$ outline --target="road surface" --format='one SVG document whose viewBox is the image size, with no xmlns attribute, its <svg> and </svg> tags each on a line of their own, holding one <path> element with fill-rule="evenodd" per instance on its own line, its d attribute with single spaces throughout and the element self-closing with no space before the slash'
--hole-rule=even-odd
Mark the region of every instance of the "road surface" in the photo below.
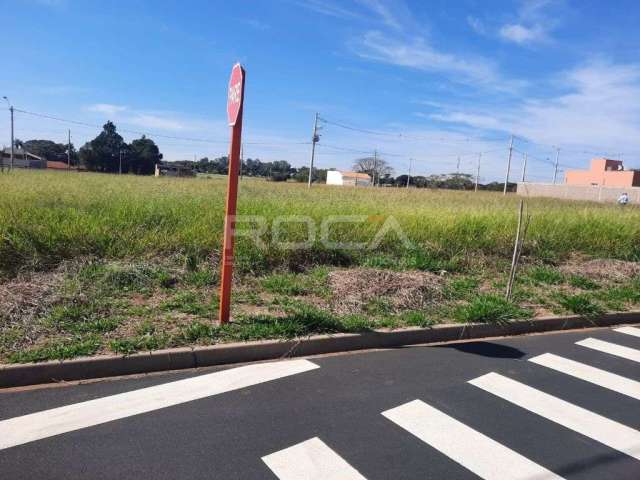
<svg viewBox="0 0 640 480">
<path fill-rule="evenodd" d="M 434 346 L 424 346 L 166 374 L 0 393 L 0 479 L 282 479 L 350 480 L 355 479 L 618 479 L 640 479 L 640 327 L 623 327 Z"/>
</svg>

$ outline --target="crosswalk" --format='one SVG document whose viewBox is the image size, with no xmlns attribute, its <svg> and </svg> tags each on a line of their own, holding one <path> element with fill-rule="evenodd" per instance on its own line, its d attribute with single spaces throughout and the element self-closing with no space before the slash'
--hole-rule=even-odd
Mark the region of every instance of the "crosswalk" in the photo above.
<svg viewBox="0 0 640 480">
<path fill-rule="evenodd" d="M 249 365 L 122 393 L 0 421 L 0 450 L 68 432 L 85 428 L 120 419 L 220 394 L 316 369 L 318 365 L 306 360 L 294 360 L 286 362 L 278 362 Z"/>
<path fill-rule="evenodd" d="M 517 452 L 476 430 L 420 399 L 416 399 L 380 413 L 397 426 L 482 479 L 491 480 L 555 480 L 563 478 L 550 470 L 528 459 L 525 452 Z M 489 372 L 468 381 L 469 385 L 567 429 L 582 435 L 640 461 L 640 431 L 496 372 Z M 316 437 L 293 446 L 267 455 L 261 459 L 279 480 L 365 479 L 360 473 L 322 440 Z M 640 382 L 615 373 L 551 353 L 530 357 L 529 362 L 640 401 Z M 640 362 L 640 350 L 593 338 L 576 341 L 578 346 L 609 356 L 623 362 Z M 640 327 L 621 327 L 613 331 L 640 338 Z"/>
<path fill-rule="evenodd" d="M 55 436 L 241 389 L 294 376 L 322 368 L 322 363 L 302 359 L 270 363 L 247 365 L 40 411 L 0 421 L 0 451 Z M 500 432 L 500 425 L 494 425 L 491 432 L 483 432 L 482 421 L 470 426 L 463 421 L 467 416 L 452 407 L 444 411 L 425 398 L 412 398 L 415 393 L 394 405 L 388 405 L 376 412 L 382 429 L 394 431 L 412 445 L 412 451 L 428 449 L 430 458 L 441 458 L 462 472 L 474 477 L 489 480 L 560 480 L 567 471 L 554 471 L 558 464 L 547 465 L 545 455 L 533 454 L 520 442 L 510 446 L 508 432 Z M 507 373 L 487 371 L 472 379 L 461 377 L 460 384 L 493 405 L 496 401 L 508 411 L 527 412 L 530 420 L 544 428 L 551 426 L 581 436 L 638 464 L 640 473 L 640 431 L 604 415 L 609 403 L 596 413 L 580 405 L 580 401 L 569 402 L 560 395 L 515 379 L 511 369 Z M 632 372 L 640 358 L 640 327 L 619 327 L 606 340 L 590 337 L 577 340 L 573 351 L 555 353 L 547 352 L 530 357 L 524 362 L 543 380 L 547 375 L 566 376 L 568 382 L 584 382 L 584 388 L 600 390 L 611 398 L 617 395 L 627 408 L 640 398 L 640 382 Z M 282 480 L 365 480 L 370 475 L 358 456 L 347 450 L 344 442 L 335 444 L 330 433 L 320 434 L 313 428 L 314 433 L 298 435 L 296 440 L 269 451 L 259 450 L 258 466 L 264 470 L 260 478 L 276 478 Z M 375 478 L 390 478 L 381 470 Z M 580 359 L 574 359 L 575 349 L 582 354 Z"/>
</svg>

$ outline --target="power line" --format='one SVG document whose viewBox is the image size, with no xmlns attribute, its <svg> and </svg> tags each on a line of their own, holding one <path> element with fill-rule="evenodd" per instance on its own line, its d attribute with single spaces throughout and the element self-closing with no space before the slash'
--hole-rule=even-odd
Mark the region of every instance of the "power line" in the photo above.
<svg viewBox="0 0 640 480">
<path fill-rule="evenodd" d="M 320 118 L 324 123 L 352 131 L 373 135 L 396 138 L 402 140 L 427 141 L 433 143 L 438 143 L 447 145 L 456 144 L 470 144 L 471 140 L 478 141 L 482 140 L 478 138 L 467 138 L 463 140 L 449 140 L 444 138 L 436 139 L 429 137 L 421 136 L 399 132 L 387 132 L 371 130 L 359 127 L 352 126 L 339 122 L 332 121 L 325 118 Z"/>
<path fill-rule="evenodd" d="M 195 142 L 217 144 L 228 144 L 229 140 L 218 140 L 188 137 L 175 136 L 156 133 L 152 133 L 120 128 L 118 131 L 135 135 L 143 135 L 149 137 L 153 137 L 174 140 L 179 140 L 191 142 Z M 85 127 L 101 129 L 102 126 L 95 124 L 73 120 L 63 118 L 47 114 L 32 112 L 16 108 L 14 112 L 19 112 L 24 114 L 33 116 Z M 244 142 L 244 144 L 251 145 L 271 146 L 292 145 L 303 145 L 310 144 L 310 142 L 283 142 L 279 143 L 265 142 Z"/>
</svg>

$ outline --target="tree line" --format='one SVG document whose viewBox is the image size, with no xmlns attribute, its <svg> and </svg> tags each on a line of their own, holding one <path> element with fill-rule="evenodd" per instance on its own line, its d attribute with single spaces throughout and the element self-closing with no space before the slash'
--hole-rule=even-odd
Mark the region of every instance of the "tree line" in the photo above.
<svg viewBox="0 0 640 480">
<path fill-rule="evenodd" d="M 162 159 L 162 155 L 154 141 L 144 136 L 128 144 L 117 132 L 116 126 L 110 121 L 103 126 L 102 132 L 92 140 L 86 143 L 78 150 L 71 144 L 56 143 L 50 140 L 36 139 L 24 141 L 18 140 L 14 142 L 15 146 L 25 150 L 48 161 L 58 161 L 66 163 L 69 159 L 72 166 L 82 165 L 86 170 L 110 173 L 132 173 L 142 175 L 154 174 L 156 164 Z"/>
<path fill-rule="evenodd" d="M 155 164 L 160 162 L 163 157 L 154 141 L 144 136 L 127 144 L 117 132 L 115 124 L 108 120 L 98 136 L 86 143 L 77 152 L 73 144 L 68 145 L 46 140 L 15 141 L 15 145 L 47 160 L 67 162 L 67 151 L 70 150 L 70 158 L 72 166 L 83 165 L 87 170 L 110 173 L 122 172 L 143 175 L 154 174 Z M 352 167 L 355 172 L 368 174 L 376 185 L 402 187 L 411 186 L 417 188 L 438 188 L 462 190 L 474 190 L 476 181 L 471 174 L 456 173 L 422 176 L 394 175 L 394 171 L 387 161 L 379 157 L 363 157 L 355 160 Z M 258 159 L 248 158 L 242 162 L 241 175 L 252 177 L 263 177 L 270 181 L 279 182 L 291 181 L 308 182 L 309 167 L 293 167 L 289 162 L 282 160 L 265 162 Z M 184 160 L 171 163 L 188 167 L 199 173 L 227 175 L 229 163 L 227 155 L 213 159 L 204 157 L 196 161 Z M 327 171 L 332 169 L 321 169 L 313 168 L 313 182 L 320 183 L 326 182 Z M 492 182 L 487 184 L 479 185 L 479 189 L 501 191 L 504 183 Z M 516 183 L 509 183 L 508 190 L 515 190 Z"/>
<path fill-rule="evenodd" d="M 263 177 L 270 181 L 281 182 L 291 180 L 299 182 L 304 182 L 308 181 L 309 167 L 304 166 L 299 168 L 294 167 L 287 161 L 281 160 L 265 162 L 258 159 L 249 158 L 242 161 L 241 172 L 242 176 L 257 177 Z M 229 161 L 228 156 L 223 156 L 213 159 L 204 157 L 196 161 L 182 161 L 172 162 L 175 164 L 192 168 L 197 173 L 202 173 L 226 175 L 228 173 Z M 313 168 L 313 182 L 322 182 L 326 181 L 326 169 L 319 169 Z"/>
</svg>

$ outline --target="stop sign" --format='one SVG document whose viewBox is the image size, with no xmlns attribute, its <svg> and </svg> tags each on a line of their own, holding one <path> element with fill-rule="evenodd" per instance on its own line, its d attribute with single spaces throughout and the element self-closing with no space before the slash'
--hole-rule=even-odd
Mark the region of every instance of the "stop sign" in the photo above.
<svg viewBox="0 0 640 480">
<path fill-rule="evenodd" d="M 244 83 L 244 70 L 239 63 L 233 66 L 229 83 L 227 109 L 229 126 L 235 126 L 236 122 L 237 122 L 242 110 Z"/>
</svg>

